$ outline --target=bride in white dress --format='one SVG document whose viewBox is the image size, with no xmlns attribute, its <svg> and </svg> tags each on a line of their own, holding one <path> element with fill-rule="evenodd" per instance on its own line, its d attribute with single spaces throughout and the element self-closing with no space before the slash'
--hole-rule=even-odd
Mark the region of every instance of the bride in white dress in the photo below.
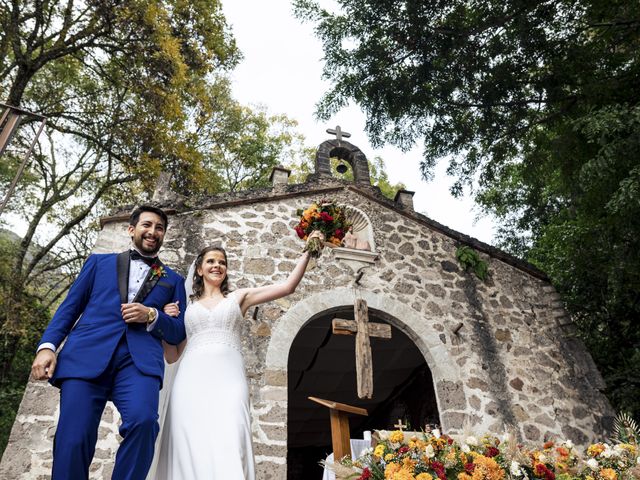
<svg viewBox="0 0 640 480">
<path fill-rule="evenodd" d="M 180 362 L 168 395 L 168 406 L 163 423 L 160 411 L 162 429 L 153 469 L 148 478 L 159 480 L 251 480 L 255 479 L 250 420 L 249 395 L 241 349 L 241 323 L 246 312 L 252 306 L 277 299 L 293 293 L 303 276 L 309 259 L 308 253 L 304 253 L 285 282 L 257 288 L 244 288 L 228 293 L 227 260 L 225 251 L 218 247 L 206 247 L 194 261 L 193 288 L 185 315 L 187 340 L 178 346 L 165 345 L 165 356 L 168 363 Z M 177 314 L 180 305 L 170 304 L 164 308 L 168 314 Z M 309 238 L 323 235 L 319 232 L 314 232 Z M 170 373 L 164 384 L 171 384 Z"/>
</svg>

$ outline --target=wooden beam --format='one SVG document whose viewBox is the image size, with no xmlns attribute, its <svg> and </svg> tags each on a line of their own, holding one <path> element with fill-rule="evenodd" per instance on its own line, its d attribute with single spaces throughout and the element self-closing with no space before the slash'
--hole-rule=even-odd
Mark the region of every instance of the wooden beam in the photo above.
<svg viewBox="0 0 640 480">
<path fill-rule="evenodd" d="M 371 399 L 373 395 L 373 375 L 372 358 L 369 335 L 368 310 L 366 301 L 362 299 L 356 299 L 355 306 L 355 314 L 357 327 L 356 340 L 356 359 L 357 387 L 358 397 L 362 399 L 366 398 Z"/>
<path fill-rule="evenodd" d="M 351 458 L 350 435 L 350 431 L 348 417 L 345 413 L 330 408 L 330 416 L 334 461 L 338 461 L 346 456 Z"/>
<path fill-rule="evenodd" d="M 308 399 L 326 407 L 340 411 L 364 416 L 368 416 L 368 412 L 366 409 L 345 404 L 329 400 L 321 399 L 317 397 L 309 396 Z"/>
<path fill-rule="evenodd" d="M 340 335 L 356 335 L 357 331 L 357 323 L 353 320 L 349 320 L 334 318 L 332 322 L 333 333 Z M 369 335 L 372 337 L 388 339 L 392 338 L 392 330 L 390 325 L 379 323 L 369 323 Z"/>
</svg>

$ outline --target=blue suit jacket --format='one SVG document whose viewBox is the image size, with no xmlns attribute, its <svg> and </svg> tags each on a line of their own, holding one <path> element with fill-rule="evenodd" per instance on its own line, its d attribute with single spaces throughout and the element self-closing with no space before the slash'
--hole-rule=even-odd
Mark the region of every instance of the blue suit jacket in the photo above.
<svg viewBox="0 0 640 480">
<path fill-rule="evenodd" d="M 127 287 L 129 275 L 129 251 L 118 254 L 95 254 L 89 256 L 77 278 L 44 333 L 40 343 L 50 342 L 58 347 L 66 337 L 66 342 L 58 356 L 57 364 L 51 383 L 58 386 L 63 379 L 70 378 L 92 379 L 98 377 L 104 372 L 121 337 L 125 333 L 129 350 L 134 363 L 142 373 L 163 379 L 164 365 L 161 338 L 171 344 L 178 344 L 185 338 L 184 315 L 182 311 L 178 317 L 171 317 L 162 312 L 163 305 L 179 300 L 181 306 L 187 305 L 183 278 L 158 261 L 165 271 L 165 275 L 150 279 L 152 268 L 134 300 L 148 307 L 155 307 L 159 314 L 155 327 L 152 332 L 148 332 L 145 324 L 138 323 L 126 324 L 122 317 L 120 304 L 127 303 Z"/>
</svg>

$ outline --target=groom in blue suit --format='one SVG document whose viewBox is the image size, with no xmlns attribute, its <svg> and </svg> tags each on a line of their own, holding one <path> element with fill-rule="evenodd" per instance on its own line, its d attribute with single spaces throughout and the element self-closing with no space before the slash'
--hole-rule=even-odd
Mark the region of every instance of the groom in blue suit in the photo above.
<svg viewBox="0 0 640 480">
<path fill-rule="evenodd" d="M 128 231 L 133 243 L 130 250 L 119 254 L 93 254 L 88 257 L 80 273 L 44 333 L 32 369 L 34 379 L 47 379 L 60 389 L 60 416 L 54 441 L 53 480 L 86 480 L 95 449 L 100 418 L 108 399 L 113 401 L 123 420 L 119 432 L 123 439 L 117 454 L 112 480 L 144 480 L 153 458 L 155 440 L 158 433 L 158 399 L 164 372 L 162 339 L 171 344 L 179 344 L 185 337 L 183 313 L 174 318 L 161 311 L 164 304 L 176 302 L 185 306 L 184 279 L 167 267 L 158 259 L 157 254 L 162 244 L 168 223 L 167 215 L 161 209 L 142 205 L 130 215 Z M 66 339 L 62 350 L 56 355 L 56 351 Z"/>
</svg>

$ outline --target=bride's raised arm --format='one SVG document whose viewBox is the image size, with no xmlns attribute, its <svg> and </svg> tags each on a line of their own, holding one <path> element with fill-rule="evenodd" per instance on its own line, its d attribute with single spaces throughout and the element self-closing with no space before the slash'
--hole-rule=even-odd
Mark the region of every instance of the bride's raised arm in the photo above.
<svg viewBox="0 0 640 480">
<path fill-rule="evenodd" d="M 284 297 L 293 293 L 303 277 L 310 258 L 309 253 L 305 251 L 299 259 L 295 267 L 285 281 L 281 283 L 260 287 L 239 289 L 234 292 L 236 294 L 243 316 L 250 307 L 264 303 Z M 315 236 L 321 238 L 325 237 L 319 232 L 315 232 L 309 236 L 309 240 Z"/>
</svg>

